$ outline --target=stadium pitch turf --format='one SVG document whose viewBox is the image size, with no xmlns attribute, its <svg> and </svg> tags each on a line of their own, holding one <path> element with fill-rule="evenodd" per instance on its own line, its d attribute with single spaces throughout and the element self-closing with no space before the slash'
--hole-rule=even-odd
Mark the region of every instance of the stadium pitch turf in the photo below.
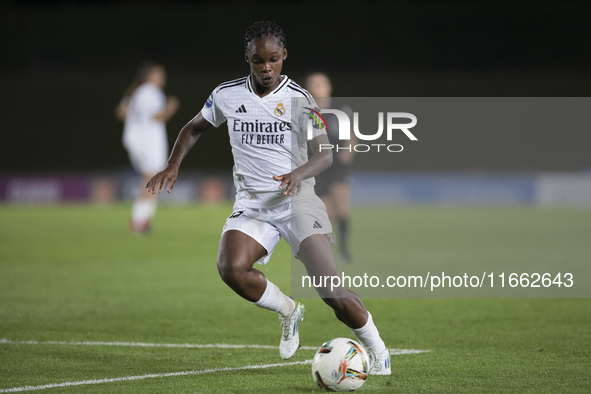
<svg viewBox="0 0 591 394">
<path fill-rule="evenodd" d="M 281 361 L 277 347 L 281 330 L 276 316 L 239 298 L 219 280 L 215 263 L 220 231 L 232 206 L 160 207 L 151 236 L 136 237 L 127 232 L 128 205 L 104 207 L 76 205 L 36 207 L 0 205 L 0 393 L 15 390 L 69 393 L 260 393 L 290 393 L 319 392 L 312 378 L 308 361 L 314 356 L 314 349 L 330 338 L 352 335 L 320 300 L 305 299 L 307 313 L 300 327 L 301 348 L 291 360 Z M 402 350 L 392 357 L 392 376 L 370 376 L 361 392 L 411 393 L 591 393 L 591 301 L 587 299 L 368 299 L 364 300 L 389 348 L 427 350 L 418 354 Z M 446 239 L 448 250 L 464 250 L 465 236 L 454 233 L 452 222 L 474 219 L 488 231 L 517 239 L 526 231 L 530 240 L 548 233 L 535 217 L 549 214 L 564 227 L 552 237 L 555 253 L 565 259 L 590 259 L 590 243 L 582 241 L 591 234 L 589 210 L 514 208 L 391 207 L 379 210 L 359 208 L 354 211 L 353 223 L 391 218 L 414 225 L 399 233 L 394 245 L 400 253 L 411 256 L 417 249 L 416 239 L 435 217 L 439 227 L 450 224 Z M 290 255 L 288 247 L 282 240 L 269 265 L 259 268 L 275 283 L 289 293 Z M 544 258 L 548 250 L 533 248 L 521 256 L 530 259 Z M 440 256 L 426 245 L 420 252 L 436 261 Z M 520 225 L 510 226 L 499 217 L 513 217 Z M 364 235 L 353 229 L 354 242 L 362 243 Z M 485 243 L 471 248 L 488 247 Z"/>
</svg>

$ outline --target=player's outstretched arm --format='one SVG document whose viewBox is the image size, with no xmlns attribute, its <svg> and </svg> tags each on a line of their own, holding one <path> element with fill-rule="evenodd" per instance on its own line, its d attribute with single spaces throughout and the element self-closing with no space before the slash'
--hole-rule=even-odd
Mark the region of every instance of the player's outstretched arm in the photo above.
<svg viewBox="0 0 591 394">
<path fill-rule="evenodd" d="M 317 175 L 329 167 L 332 163 L 333 157 L 332 150 L 328 149 L 321 150 L 320 145 L 329 145 L 329 141 L 327 136 L 324 134 L 316 137 L 308 142 L 313 153 L 313 156 L 305 164 L 289 173 L 277 176 L 273 176 L 273 179 L 281 182 L 278 189 L 285 189 L 283 193 L 286 195 L 299 194 L 301 187 L 301 181 L 313 177 Z"/>
<path fill-rule="evenodd" d="M 146 187 L 153 195 L 157 190 L 159 194 L 163 189 L 166 183 L 168 182 L 167 192 L 170 193 L 177 179 L 179 168 L 183 159 L 195 144 L 203 132 L 212 125 L 202 116 L 200 111 L 191 121 L 184 126 L 178 136 L 174 146 L 166 168 L 151 178 Z"/>
</svg>

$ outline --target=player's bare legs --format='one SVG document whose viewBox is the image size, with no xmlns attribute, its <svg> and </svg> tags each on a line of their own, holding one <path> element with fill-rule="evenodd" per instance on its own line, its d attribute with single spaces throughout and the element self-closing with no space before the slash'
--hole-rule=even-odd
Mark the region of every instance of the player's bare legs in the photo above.
<svg viewBox="0 0 591 394">
<path fill-rule="evenodd" d="M 264 274 L 260 271 L 253 268 L 256 261 L 265 256 L 267 252 L 263 246 L 250 236 L 238 230 L 231 230 L 224 233 L 221 239 L 218 251 L 217 265 L 219 273 L 223 281 L 239 295 L 246 300 L 253 302 L 260 300 L 267 286 L 267 280 Z"/>
<path fill-rule="evenodd" d="M 142 174 L 140 182 L 140 187 L 132 208 L 131 229 L 134 233 L 140 234 L 149 232 L 152 218 L 154 216 L 157 205 L 157 196 L 152 194 L 150 191 L 145 188 L 146 184 L 150 181 L 154 174 Z"/>
<path fill-rule="evenodd" d="M 325 288 L 316 288 L 319 294 L 325 303 L 332 307 L 338 319 L 347 325 L 369 352 L 370 358 L 370 374 L 388 375 L 391 373 L 389 352 L 380 336 L 371 316 L 358 296 L 353 292 L 341 286 L 332 290 Z M 305 266 L 309 276 L 340 276 L 335 263 L 328 237 L 324 235 L 317 234 L 304 239 L 300 245 L 298 256 Z"/>
<path fill-rule="evenodd" d="M 298 326 L 303 317 L 305 309 L 301 303 L 295 301 L 281 292 L 279 288 L 267 279 L 261 271 L 253 268 L 256 261 L 265 256 L 267 252 L 264 247 L 253 238 L 239 230 L 229 230 L 224 233 L 220 242 L 217 267 L 223 281 L 239 295 L 259 307 L 278 313 L 282 328 L 282 335 L 280 345 L 280 354 L 283 359 L 290 359 L 299 347 L 299 339 Z"/>
<path fill-rule="evenodd" d="M 349 327 L 354 329 L 363 327 L 367 323 L 368 317 L 368 313 L 364 305 L 358 296 L 353 292 L 343 287 L 337 287 L 331 293 L 330 289 L 322 288 L 317 288 L 318 293 L 325 303 L 332 307 L 338 319 L 344 323 Z M 336 266 L 330 244 L 326 235 L 321 235 L 317 234 L 309 237 L 302 241 L 297 255 L 305 266 L 309 276 L 341 276 Z"/>
</svg>

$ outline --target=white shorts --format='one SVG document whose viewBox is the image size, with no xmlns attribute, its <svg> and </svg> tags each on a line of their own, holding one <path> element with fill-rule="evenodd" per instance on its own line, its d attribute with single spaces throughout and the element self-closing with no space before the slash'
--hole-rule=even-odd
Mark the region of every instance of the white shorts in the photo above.
<svg viewBox="0 0 591 394">
<path fill-rule="evenodd" d="M 296 258 L 302 241 L 312 235 L 321 234 L 327 235 L 331 244 L 337 243 L 324 203 L 315 194 L 296 200 L 297 210 L 292 208 L 292 202 L 277 207 L 253 209 L 245 207 L 237 200 L 234 206 L 232 215 L 227 219 L 221 235 L 230 230 L 238 230 L 248 235 L 254 239 L 266 249 L 267 254 L 256 262 L 263 265 L 268 262 L 279 240 L 283 237 L 291 247 L 293 253 Z"/>
<path fill-rule="evenodd" d="M 167 146 L 163 144 L 155 144 L 151 145 L 147 144 L 143 144 L 143 146 L 131 146 L 127 147 L 128 154 L 132 165 L 137 172 L 141 174 L 154 175 L 165 168 L 167 164 Z"/>
</svg>

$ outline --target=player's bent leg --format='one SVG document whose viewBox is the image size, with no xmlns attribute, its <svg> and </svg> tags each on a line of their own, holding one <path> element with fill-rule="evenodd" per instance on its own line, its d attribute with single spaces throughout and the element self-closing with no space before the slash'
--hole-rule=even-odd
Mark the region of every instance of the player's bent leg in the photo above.
<svg viewBox="0 0 591 394">
<path fill-rule="evenodd" d="M 298 253 L 299 258 L 305 266 L 309 277 L 339 276 L 339 272 L 336 266 L 328 238 L 325 235 L 317 234 L 308 237 L 301 242 Z M 332 307 L 337 317 L 350 328 L 358 328 L 363 326 L 367 321 L 368 315 L 365 307 L 357 295 L 351 291 L 343 287 L 338 287 L 331 290 L 330 287 L 318 287 L 316 289 L 325 303 Z"/>
<path fill-rule="evenodd" d="M 263 246 L 250 236 L 238 230 L 231 230 L 223 233 L 218 250 L 217 267 L 222 280 L 239 295 L 249 301 L 254 302 L 258 301 L 264 294 L 267 284 L 266 278 L 262 272 L 253 268 L 253 266 L 257 260 L 265 256 L 267 252 Z"/>
<path fill-rule="evenodd" d="M 333 289 L 319 287 L 317 290 L 323 301 L 333 308 L 337 318 L 347 325 L 368 351 L 370 358 L 370 374 L 391 375 L 389 351 L 382 340 L 370 314 L 367 310 L 358 296 L 353 292 L 341 286 Z M 306 238 L 300 245 L 298 256 L 305 266 L 309 276 L 340 276 L 334 260 L 327 236 L 317 234 Z"/>
<path fill-rule="evenodd" d="M 299 347 L 299 338 L 298 327 L 305 310 L 303 304 L 294 300 L 282 293 L 280 289 L 266 278 L 262 272 L 253 268 L 254 263 L 267 254 L 266 249 L 253 238 L 238 230 L 230 230 L 223 233 L 220 243 L 217 267 L 223 281 L 237 293 L 257 306 L 278 313 L 282 329 L 282 335 L 280 343 L 280 355 L 284 360 L 292 357 Z"/>
</svg>

